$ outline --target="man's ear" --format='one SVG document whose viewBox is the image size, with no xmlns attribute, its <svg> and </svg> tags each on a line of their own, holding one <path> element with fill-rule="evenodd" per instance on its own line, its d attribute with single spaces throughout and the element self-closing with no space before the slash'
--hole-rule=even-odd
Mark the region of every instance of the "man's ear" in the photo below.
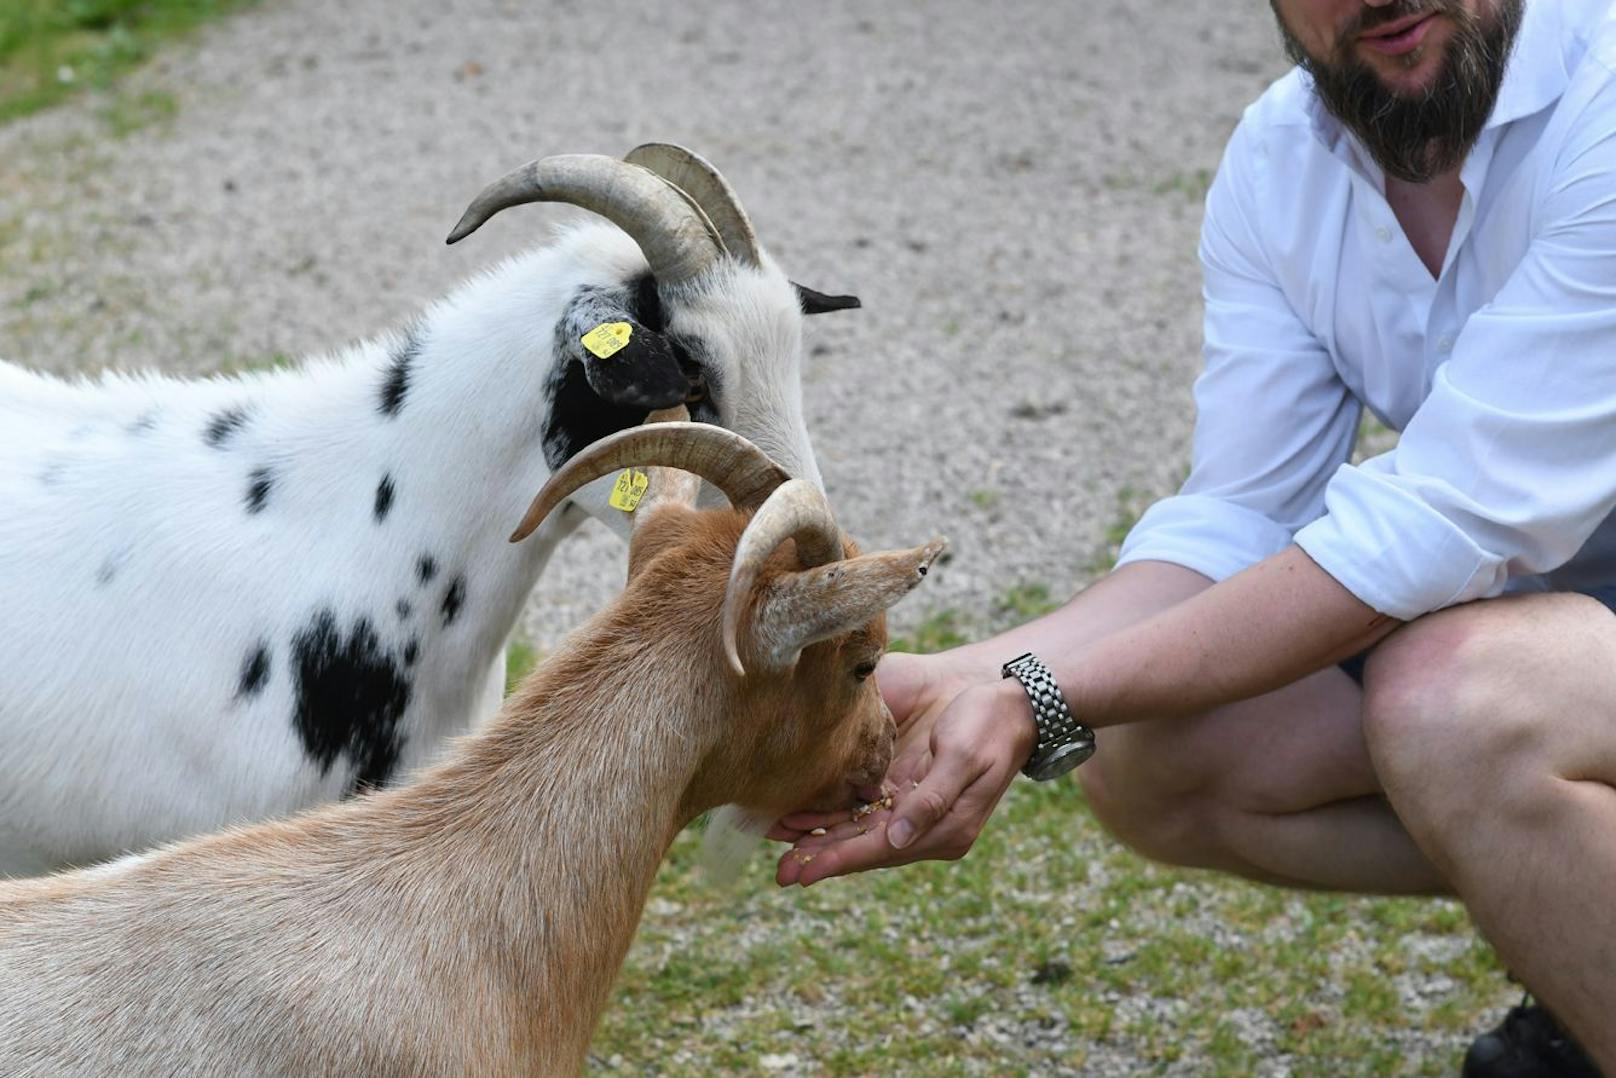
<svg viewBox="0 0 1616 1078">
<path fill-rule="evenodd" d="M 800 306 L 805 315 L 814 315 L 834 311 L 861 308 L 861 300 L 855 295 L 829 295 L 792 281 L 793 286 L 797 293 Z"/>
</svg>

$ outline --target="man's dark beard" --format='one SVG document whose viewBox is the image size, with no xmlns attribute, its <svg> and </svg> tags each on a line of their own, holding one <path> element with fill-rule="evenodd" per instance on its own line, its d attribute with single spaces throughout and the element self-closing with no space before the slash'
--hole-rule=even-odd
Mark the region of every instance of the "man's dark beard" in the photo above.
<svg viewBox="0 0 1616 1078">
<path fill-rule="evenodd" d="M 1523 0 L 1498 0 L 1493 15 L 1478 17 L 1463 9 L 1459 0 L 1399 0 L 1383 8 L 1365 8 L 1341 33 L 1333 56 L 1321 61 L 1311 56 L 1279 16 L 1279 25 L 1288 56 L 1311 76 L 1326 109 L 1355 134 L 1386 174 L 1411 183 L 1422 183 L 1461 164 L 1484 127 L 1494 107 L 1522 15 Z M 1392 91 L 1355 53 L 1361 33 L 1411 15 L 1443 13 L 1456 25 L 1441 66 L 1427 89 L 1410 97 Z M 1279 0 L 1272 0 L 1277 17 Z"/>
</svg>

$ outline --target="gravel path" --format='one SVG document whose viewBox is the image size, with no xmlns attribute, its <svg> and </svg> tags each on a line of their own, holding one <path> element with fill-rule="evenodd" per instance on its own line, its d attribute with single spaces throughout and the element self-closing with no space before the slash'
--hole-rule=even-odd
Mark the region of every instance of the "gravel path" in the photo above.
<svg viewBox="0 0 1616 1078">
<path fill-rule="evenodd" d="M 953 560 L 894 615 L 900 633 L 928 614 L 952 609 L 970 630 L 1004 622 L 1011 589 L 1037 584 L 1059 599 L 1091 576 L 1120 517 L 1175 486 L 1186 461 L 1201 312 L 1194 250 L 1203 189 L 1242 107 L 1283 68 L 1267 5 L 1135 0 L 797 4 L 422 0 L 269 0 L 166 53 L 126 83 L 125 95 L 172 94 L 175 115 L 117 137 L 89 97 L 0 130 L 0 355 L 57 372 L 150 366 L 193 373 L 317 351 L 393 326 L 472 271 L 536 241 L 566 210 L 535 206 L 503 216 L 452 250 L 441 241 L 469 198 L 487 181 L 526 159 L 553 152 L 622 152 L 647 139 L 685 142 L 718 163 L 739 191 L 765 243 L 795 279 L 832 292 L 858 291 L 865 310 L 814 320 L 806 378 L 807 411 L 831 495 L 845 526 L 868 546 L 910 544 L 941 530 L 953 539 Z M 593 525 L 559 555 L 532 602 L 526 626 L 541 649 L 604 601 L 621 579 L 598 568 L 622 553 Z"/>
<path fill-rule="evenodd" d="M 189 372 L 319 350 L 393 326 L 476 268 L 539 240 L 562 209 L 534 207 L 506 216 L 451 250 L 441 240 L 472 193 L 516 163 L 550 152 L 622 152 L 645 139 L 684 141 L 715 161 L 738 188 L 765 242 L 793 277 L 830 291 L 857 290 L 865 310 L 816 320 L 806 377 L 808 415 L 837 512 L 865 544 L 913 543 L 940 529 L 953 539 L 953 563 L 897 614 L 897 629 L 945 607 L 977 626 L 1003 618 L 995 606 L 1013 586 L 1039 583 L 1059 598 L 1088 576 L 1126 493 L 1171 490 L 1185 460 L 1200 319 L 1194 252 L 1201 189 L 1241 108 L 1281 68 L 1267 9 L 1251 2 L 1211 20 L 1187 0 L 1158 5 L 1001 3 L 751 5 L 740 0 L 701 4 L 272 1 L 209 29 L 199 46 L 173 48 L 129 83 L 126 94 L 172 93 L 176 116 L 115 138 L 88 99 L 0 130 L 0 307 L 0 355 L 56 371 L 153 365 Z M 540 587 L 528 626 L 541 647 L 587 614 L 617 586 L 594 568 L 613 551 L 603 531 L 571 544 Z"/>
</svg>

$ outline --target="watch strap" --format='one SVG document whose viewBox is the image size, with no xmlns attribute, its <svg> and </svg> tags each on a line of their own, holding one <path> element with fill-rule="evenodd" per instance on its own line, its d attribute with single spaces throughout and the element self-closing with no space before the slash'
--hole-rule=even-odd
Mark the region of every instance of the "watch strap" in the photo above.
<svg viewBox="0 0 1616 1078">
<path fill-rule="evenodd" d="M 1028 652 L 1004 664 L 1001 672 L 1003 677 L 1014 678 L 1021 684 L 1029 699 L 1038 735 L 1037 743 L 1022 772 L 1036 779 L 1050 778 L 1071 768 L 1093 753 L 1095 740 L 1093 731 L 1076 719 L 1048 668 L 1032 653 Z M 1058 757 L 1068 762 L 1051 775 L 1046 766 Z"/>
</svg>

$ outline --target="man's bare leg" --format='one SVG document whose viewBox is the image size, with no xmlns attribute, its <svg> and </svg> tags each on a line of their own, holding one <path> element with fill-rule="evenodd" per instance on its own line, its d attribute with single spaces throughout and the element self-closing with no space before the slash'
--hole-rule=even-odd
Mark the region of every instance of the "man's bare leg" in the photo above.
<svg viewBox="0 0 1616 1078">
<path fill-rule="evenodd" d="M 1372 755 L 1390 797 L 1416 841 L 1458 891 L 1478 925 L 1510 968 L 1542 998 L 1607 1072 L 1616 1069 L 1616 787 L 1616 616 L 1593 599 L 1566 593 L 1477 602 L 1424 617 L 1386 639 L 1370 661 L 1365 719 Z"/>
<path fill-rule="evenodd" d="M 1444 892 L 1445 885 L 1382 799 L 1366 747 L 1360 714 L 1362 695 L 1355 681 L 1333 668 L 1265 696 L 1189 719 L 1137 723 L 1100 731 L 1098 753 L 1077 772 L 1095 812 L 1110 831 L 1145 855 L 1176 864 L 1219 869 L 1262 881 L 1295 886 L 1387 893 Z M 997 676 L 998 664 L 1013 656 L 1019 641 L 1048 650 L 1078 647 L 1146 618 L 1211 586 L 1207 577 L 1175 565 L 1145 562 L 1129 565 L 1108 576 L 1039 623 L 951 653 L 962 667 L 976 666 L 976 677 Z"/>
<path fill-rule="evenodd" d="M 1175 864 L 1216 869 L 1275 884 L 1371 893 L 1447 893 L 1447 885 L 1409 836 L 1381 794 L 1363 734 L 1361 689 L 1346 674 L 1332 668 L 1270 694 L 1192 718 L 1142 723 L 1101 732 L 1100 751 L 1080 772 L 1085 791 L 1098 816 L 1118 837 L 1146 855 Z"/>
</svg>

